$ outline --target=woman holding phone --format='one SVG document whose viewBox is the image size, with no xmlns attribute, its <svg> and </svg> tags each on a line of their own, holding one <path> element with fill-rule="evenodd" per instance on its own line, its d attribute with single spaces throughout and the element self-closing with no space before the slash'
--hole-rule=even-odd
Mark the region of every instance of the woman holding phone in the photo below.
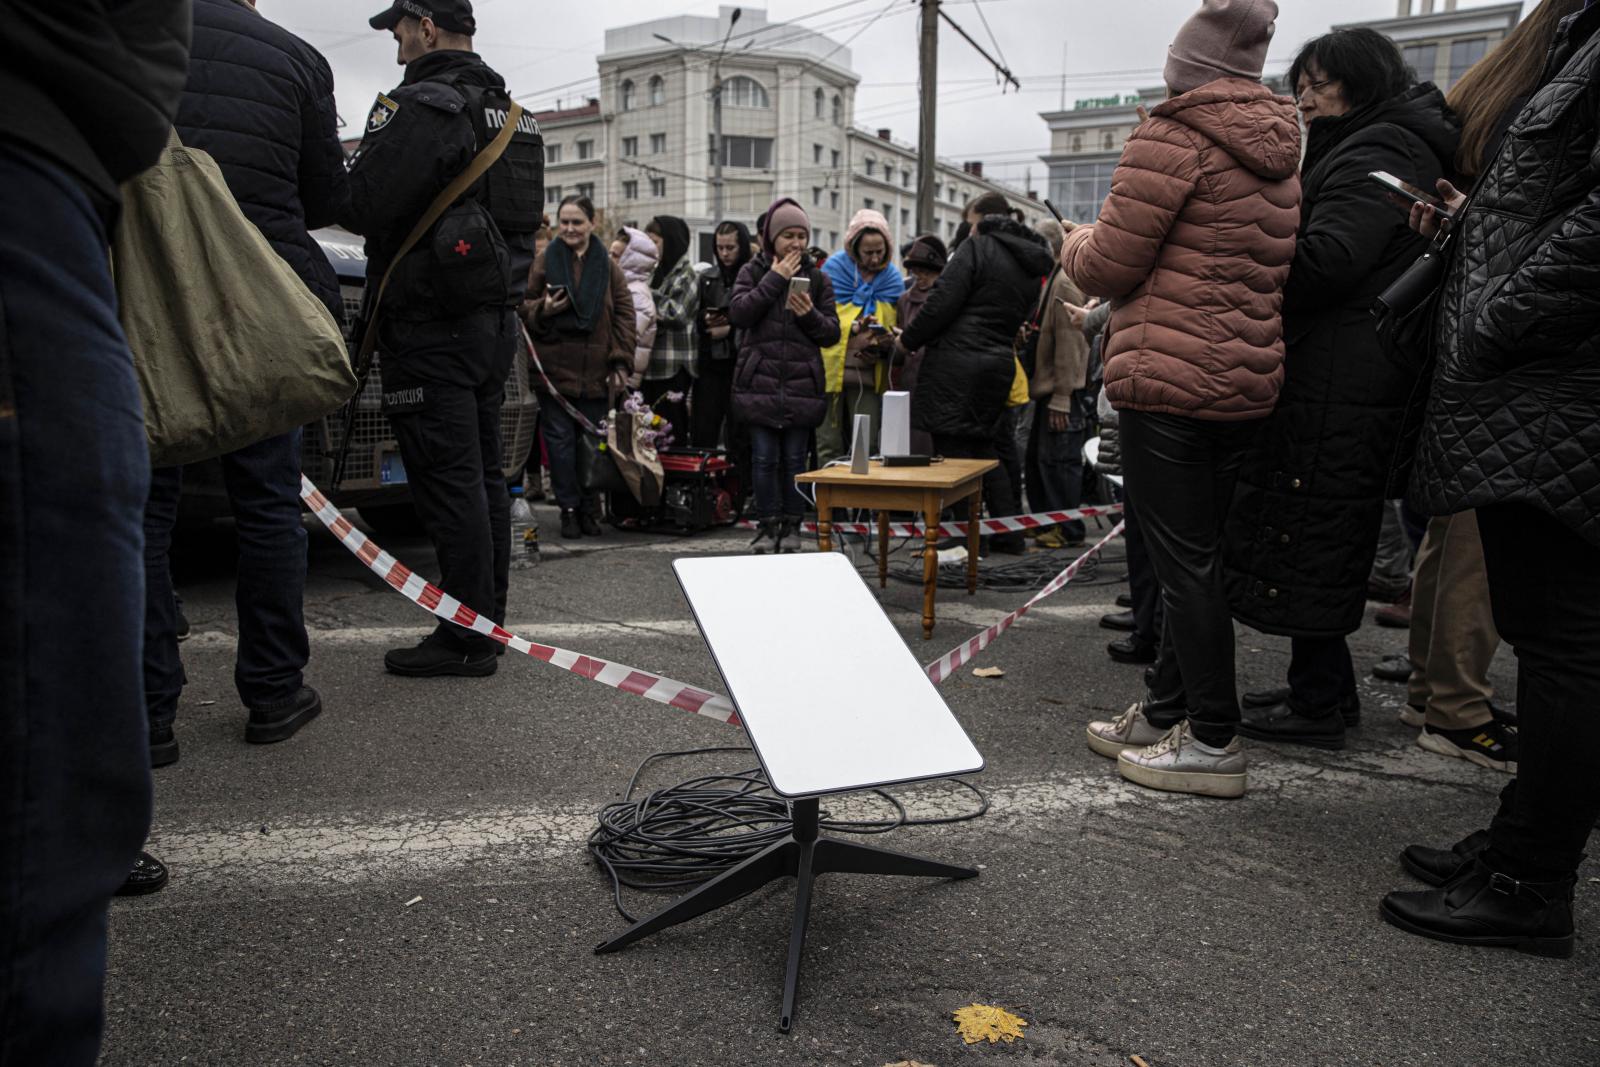
<svg viewBox="0 0 1600 1067">
<path fill-rule="evenodd" d="M 541 407 L 541 429 L 549 457 L 552 487 L 561 513 L 561 537 L 599 536 L 600 495 L 583 493 L 578 474 L 579 434 L 586 432 L 572 412 L 596 425 L 607 416 L 613 394 L 625 386 L 635 364 L 635 308 L 625 276 L 594 232 L 595 210 L 587 196 L 569 196 L 561 201 L 557 218 L 558 234 L 535 263 L 530 274 L 524 314 L 546 381 L 534 370 L 534 385 L 549 397 Z"/>
<path fill-rule="evenodd" d="M 745 336 L 737 357 L 733 388 L 734 414 L 749 426 L 758 532 L 751 545 L 756 554 L 795 550 L 807 503 L 794 478 L 804 470 L 812 430 L 822 423 L 827 408 L 822 349 L 837 344 L 841 335 L 831 282 L 809 259 L 810 222 L 803 208 L 792 198 L 780 198 L 768 210 L 758 225 L 762 251 L 740 270 L 729 304 L 728 321 Z"/>
<path fill-rule="evenodd" d="M 1368 174 L 1382 171 L 1427 190 L 1450 173 L 1461 130 L 1439 90 L 1429 83 L 1416 85 L 1393 41 L 1371 29 L 1335 30 L 1305 43 L 1289 71 L 1308 133 L 1301 170 L 1303 205 L 1295 253 L 1284 294 L 1285 378 L 1279 401 L 1243 467 L 1227 531 L 1226 578 L 1234 616 L 1253 628 L 1293 639 L 1286 686 L 1244 694 L 1240 734 L 1252 738 L 1338 749 L 1361 713 L 1346 636 L 1361 626 L 1385 501 L 1403 495 L 1402 423 L 1422 370 L 1393 358 L 1380 346 L 1371 310 L 1374 301 L 1427 247 L 1408 227 L 1407 211 Z M 1506 746 L 1515 742 L 1492 727 L 1473 732 L 1504 761 Z"/>
</svg>

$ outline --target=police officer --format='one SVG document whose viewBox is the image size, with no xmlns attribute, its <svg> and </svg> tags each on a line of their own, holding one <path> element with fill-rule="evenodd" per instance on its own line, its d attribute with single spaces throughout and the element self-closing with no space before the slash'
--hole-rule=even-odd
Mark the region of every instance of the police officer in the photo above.
<svg viewBox="0 0 1600 1067">
<path fill-rule="evenodd" d="M 350 168 L 352 202 L 347 227 L 365 236 L 369 272 L 364 319 L 376 316 L 384 410 L 395 430 L 417 512 L 438 554 L 442 588 L 473 611 L 501 622 L 505 616 L 509 561 L 509 501 L 502 469 L 500 423 L 503 390 L 518 341 L 515 314 L 528 275 L 543 199 L 543 142 L 532 116 L 523 116 L 501 158 L 396 262 L 404 241 L 438 195 L 501 133 L 512 105 L 502 78 L 471 50 L 475 23 L 469 0 L 398 0 L 369 23 L 394 35 L 405 74 L 400 87 L 378 96 L 365 119 L 365 135 Z M 484 676 L 494 673 L 503 645 L 443 621 L 419 646 L 387 652 L 384 665 L 395 674 Z M 392 264 L 394 269 L 380 299 L 377 289 Z"/>
</svg>

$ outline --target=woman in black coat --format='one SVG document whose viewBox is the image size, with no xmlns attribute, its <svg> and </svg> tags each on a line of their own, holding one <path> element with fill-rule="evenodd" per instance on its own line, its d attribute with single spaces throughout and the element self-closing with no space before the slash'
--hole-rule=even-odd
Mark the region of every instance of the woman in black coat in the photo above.
<svg viewBox="0 0 1600 1067">
<path fill-rule="evenodd" d="M 1294 638 L 1287 688 L 1245 695 L 1244 736 L 1338 748 L 1360 715 L 1346 636 L 1361 625 L 1384 501 L 1400 494 L 1392 484 L 1407 403 L 1419 387 L 1419 369 L 1399 363 L 1380 347 L 1371 310 L 1374 300 L 1427 246 L 1408 226 L 1406 211 L 1367 176 L 1381 170 L 1427 190 L 1449 170 L 1460 128 L 1433 84 L 1414 85 L 1396 45 L 1373 30 L 1336 30 L 1305 45 L 1289 72 L 1308 128 L 1301 225 L 1283 308 L 1287 351 L 1283 392 L 1242 472 L 1227 530 L 1227 580 L 1234 616 L 1253 628 Z"/>
</svg>

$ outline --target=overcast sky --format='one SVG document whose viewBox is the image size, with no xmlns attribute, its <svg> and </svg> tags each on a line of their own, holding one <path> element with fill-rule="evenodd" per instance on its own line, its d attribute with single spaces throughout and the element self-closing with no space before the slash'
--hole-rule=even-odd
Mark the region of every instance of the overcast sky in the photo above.
<svg viewBox="0 0 1600 1067">
<path fill-rule="evenodd" d="M 946 11 L 976 39 L 1001 54 L 1024 88 L 1001 94 L 988 63 L 946 26 L 941 33 L 938 153 L 950 159 L 983 159 L 990 175 L 1021 185 L 1029 167 L 1037 184 L 1043 181 L 1048 132 L 1038 113 L 1059 108 L 1064 94 L 1069 108 L 1075 99 L 1132 91 L 1158 82 L 1171 34 L 1198 5 L 1187 0 L 946 0 Z M 682 14 L 716 14 L 717 0 L 477 0 L 478 49 L 506 78 L 513 93 L 540 108 L 576 101 L 596 91 L 596 55 L 602 50 L 605 27 Z M 890 127 L 898 140 L 916 141 L 917 4 L 910 0 L 766 0 L 769 20 L 803 23 L 849 44 L 860 83 L 856 121 L 869 128 Z M 386 6 L 382 0 L 258 0 L 258 10 L 320 48 L 332 64 L 347 135 L 355 135 L 373 97 L 400 80 L 392 38 L 366 26 L 366 19 Z M 1397 0 L 1280 0 L 1281 11 L 1267 69 L 1285 69 L 1300 43 L 1338 23 L 1394 16 Z"/>
</svg>

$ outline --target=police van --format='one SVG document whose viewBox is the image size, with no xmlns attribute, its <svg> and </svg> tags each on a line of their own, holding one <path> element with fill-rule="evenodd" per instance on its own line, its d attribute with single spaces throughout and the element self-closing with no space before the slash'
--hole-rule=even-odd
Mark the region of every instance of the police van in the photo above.
<svg viewBox="0 0 1600 1067">
<path fill-rule="evenodd" d="M 410 497 L 406 470 L 388 420 L 380 410 L 381 392 L 378 365 L 382 354 L 374 354 L 374 367 L 360 393 L 350 435 L 350 447 L 341 482 L 331 483 L 345 421 L 342 410 L 303 427 L 302 470 L 338 507 L 356 507 L 362 519 L 378 533 L 413 534 L 422 530 Z M 512 483 L 521 477 L 533 443 L 539 402 L 529 386 L 529 362 L 525 347 L 519 346 L 506 383 L 502 422 L 503 467 Z M 362 238 L 332 226 L 311 232 L 339 277 L 342 299 L 342 322 L 347 338 L 361 306 L 366 280 L 366 262 Z M 219 465 L 214 460 L 187 468 L 180 518 L 196 520 L 228 516 L 229 511 Z"/>
</svg>

